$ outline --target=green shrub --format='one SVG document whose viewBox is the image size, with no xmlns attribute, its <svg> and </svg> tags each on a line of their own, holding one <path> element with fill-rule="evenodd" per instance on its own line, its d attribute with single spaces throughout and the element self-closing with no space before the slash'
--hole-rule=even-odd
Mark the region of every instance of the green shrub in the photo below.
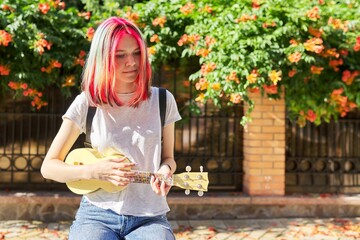
<svg viewBox="0 0 360 240">
<path fill-rule="evenodd" d="M 199 92 L 196 101 L 212 101 L 218 106 L 238 104 L 243 101 L 250 106 L 249 111 L 243 119 L 243 124 L 250 120 L 249 117 L 253 104 L 248 97 L 249 91 L 259 91 L 271 98 L 279 98 L 284 88 L 289 118 L 297 120 L 300 125 L 304 125 L 307 120 L 316 124 L 345 115 L 360 104 L 359 78 L 360 74 L 360 3 L 355 0 L 340 1 L 278 0 L 265 1 L 247 0 L 212 1 L 208 0 L 190 2 L 178 0 L 171 1 L 151 1 L 136 5 L 130 10 L 138 16 L 137 21 L 139 25 L 144 25 L 144 30 L 154 51 L 153 61 L 165 60 L 170 56 L 177 57 L 180 49 L 182 58 L 198 55 L 201 68 L 189 77 L 194 81 Z"/>
<path fill-rule="evenodd" d="M 83 0 L 85 10 L 92 13 L 90 19 L 85 19 L 88 15 L 79 13 L 75 8 L 60 8 L 59 1 L 44 15 L 38 5 L 27 1 L 4 1 L 0 15 L 0 52 L 2 57 L 0 61 L 0 84 L 5 87 L 10 80 L 18 83 L 17 87 L 21 89 L 21 83 L 26 83 L 28 88 L 42 89 L 51 84 L 66 86 L 70 77 L 74 75 L 74 81 L 68 83 L 77 85 L 81 68 L 80 64 L 74 64 L 82 49 L 85 53 L 89 46 L 86 34 L 90 27 L 95 28 L 100 20 L 111 15 L 126 17 L 137 23 L 143 31 L 148 43 L 152 63 L 156 67 L 164 63 L 170 63 L 175 59 L 187 59 L 196 57 L 199 61 L 199 69 L 189 76 L 198 91 L 195 100 L 199 102 L 211 101 L 219 107 L 227 105 L 244 103 L 250 105 L 249 110 L 243 118 L 242 125 L 249 121 L 253 104 L 247 93 L 251 91 L 258 91 L 270 98 L 280 98 L 285 90 L 288 116 L 303 126 L 308 121 L 318 124 L 345 115 L 360 104 L 360 3 L 356 0 L 340 0 L 336 1 L 322 0 L 243 0 L 211 1 L 158 0 L 142 1 L 129 7 L 122 5 L 135 1 L 95 1 Z M 42 38 L 53 44 L 40 55 L 37 43 Z M 12 40 L 1 46 L 3 37 L 4 30 L 11 35 Z M 41 67 L 49 70 L 42 72 Z M 56 1 L 46 1 L 52 4 Z M 4 6 L 12 8 L 6 10 Z"/>
<path fill-rule="evenodd" d="M 36 3 L 30 0 L 12 1 L 5 0 L 0 7 L 0 52 L 1 56 L 0 63 L 0 82 L 2 90 L 9 88 L 15 90 L 15 94 L 27 96 L 32 99 L 32 105 L 39 109 L 47 103 L 42 99 L 42 91 L 47 87 L 54 85 L 58 87 L 63 87 L 65 93 L 68 86 L 78 85 L 84 59 L 90 43 L 86 36 L 89 25 L 88 15 L 85 13 L 80 13 L 76 8 L 66 8 L 65 3 L 58 1 L 42 1 Z"/>
</svg>

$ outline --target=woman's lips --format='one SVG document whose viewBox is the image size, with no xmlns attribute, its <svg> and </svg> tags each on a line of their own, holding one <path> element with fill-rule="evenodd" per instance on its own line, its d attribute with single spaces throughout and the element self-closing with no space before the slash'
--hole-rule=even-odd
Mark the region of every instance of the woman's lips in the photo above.
<svg viewBox="0 0 360 240">
<path fill-rule="evenodd" d="M 128 74 L 132 74 L 137 73 L 137 70 L 132 70 L 130 71 L 125 71 L 122 73 Z"/>
</svg>

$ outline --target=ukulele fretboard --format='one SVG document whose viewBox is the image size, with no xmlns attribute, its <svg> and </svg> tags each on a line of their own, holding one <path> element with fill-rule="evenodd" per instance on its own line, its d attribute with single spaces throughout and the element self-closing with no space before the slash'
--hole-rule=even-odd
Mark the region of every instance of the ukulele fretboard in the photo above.
<svg viewBox="0 0 360 240">
<path fill-rule="evenodd" d="M 171 184 L 171 180 L 170 179 L 166 179 L 163 174 L 157 174 L 149 172 L 135 171 L 134 170 L 135 174 L 133 177 L 131 182 L 136 183 L 150 183 L 151 178 L 152 176 L 156 177 L 160 179 L 160 181 L 166 181 L 167 184 Z"/>
</svg>

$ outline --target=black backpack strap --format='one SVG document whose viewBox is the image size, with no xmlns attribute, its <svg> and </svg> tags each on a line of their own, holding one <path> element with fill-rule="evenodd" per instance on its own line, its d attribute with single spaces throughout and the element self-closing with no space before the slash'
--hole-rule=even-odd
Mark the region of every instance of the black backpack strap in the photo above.
<svg viewBox="0 0 360 240">
<path fill-rule="evenodd" d="M 87 115 L 86 120 L 86 132 L 84 146 L 87 147 L 92 148 L 90 137 L 92 121 L 96 111 L 96 107 L 90 106 L 89 106 Z"/>
<path fill-rule="evenodd" d="M 166 95 L 166 89 L 164 88 L 159 88 L 159 103 L 160 115 L 161 121 L 161 125 L 163 128 L 165 123 L 166 107 L 167 102 Z"/>
</svg>

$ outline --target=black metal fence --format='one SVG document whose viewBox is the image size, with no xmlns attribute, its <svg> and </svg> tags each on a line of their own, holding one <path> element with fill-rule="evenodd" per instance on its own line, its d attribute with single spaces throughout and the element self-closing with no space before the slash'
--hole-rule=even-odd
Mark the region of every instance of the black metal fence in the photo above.
<svg viewBox="0 0 360 240">
<path fill-rule="evenodd" d="M 288 122 L 287 125 L 286 185 L 286 193 L 360 193 L 360 112 L 353 112 L 345 118 L 341 118 L 337 122 L 333 121 L 327 124 L 323 124 L 319 126 L 309 124 L 302 129 L 294 123 Z"/>
<path fill-rule="evenodd" d="M 205 171 L 209 172 L 210 183 L 209 190 L 232 190 L 241 191 L 242 183 L 242 128 L 239 122 L 243 113 L 241 107 L 226 108 L 219 110 L 209 105 L 201 106 L 203 114 L 195 115 L 188 111 L 187 105 L 194 89 L 189 85 L 184 73 L 178 68 L 164 67 L 155 76 L 154 85 L 161 85 L 167 88 L 175 95 L 183 120 L 176 124 L 175 149 L 175 155 L 178 165 L 178 172 L 184 172 L 186 166 L 190 165 L 193 171 L 198 171 L 201 164 Z M 43 179 L 39 171 L 46 153 L 62 122 L 61 117 L 79 91 L 74 91 L 71 97 L 65 98 L 58 89 L 48 89 L 43 93 L 48 100 L 50 105 L 37 112 L 31 111 L 29 107 L 30 103 L 25 98 L 15 100 L 4 98 L 0 105 L 0 189 L 37 190 L 59 190 L 66 189 L 65 185 Z M 84 137 L 82 134 L 72 148 L 83 147 Z"/>
</svg>

